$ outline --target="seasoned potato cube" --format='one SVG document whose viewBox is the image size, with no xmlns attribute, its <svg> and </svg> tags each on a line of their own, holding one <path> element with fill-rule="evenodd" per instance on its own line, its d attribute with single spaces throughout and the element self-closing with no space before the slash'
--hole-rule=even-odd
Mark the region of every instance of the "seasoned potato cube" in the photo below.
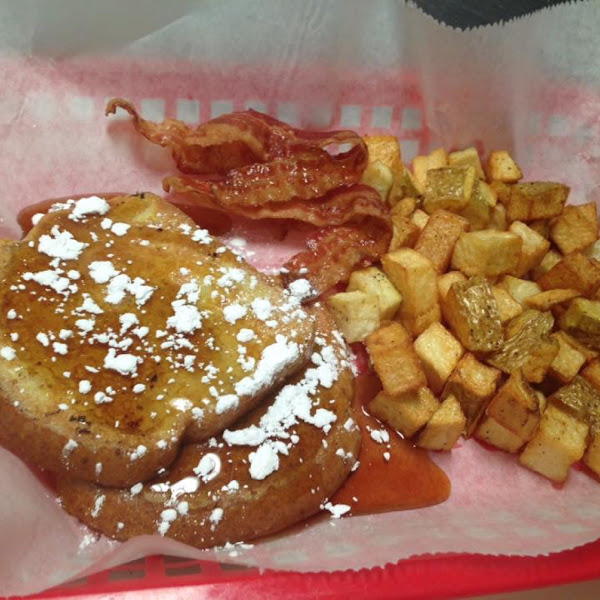
<svg viewBox="0 0 600 600">
<path fill-rule="evenodd" d="M 581 375 L 598 391 L 600 391 L 600 359 L 595 359 L 591 362 L 582 370 Z"/>
<path fill-rule="evenodd" d="M 499 282 L 498 285 L 507 290 L 516 301 L 523 305 L 526 299 L 532 296 L 539 294 L 542 290 L 536 282 L 517 278 L 506 274 Z"/>
<path fill-rule="evenodd" d="M 589 258 L 595 259 L 600 262 L 600 240 L 598 240 L 589 246 L 582 252 Z"/>
<path fill-rule="evenodd" d="M 459 212 L 467 208 L 472 195 L 476 180 L 476 173 L 474 167 L 445 167 L 437 169 L 428 169 L 423 202 L 423 208 L 429 215 L 438 209 L 444 209 L 453 212 Z"/>
<path fill-rule="evenodd" d="M 507 219 L 512 222 L 517 220 L 527 222 L 559 216 L 562 213 L 571 188 L 563 184 L 548 182 L 527 182 L 529 183 L 516 184 L 510 187 L 510 197 L 505 205 L 507 210 Z"/>
<path fill-rule="evenodd" d="M 466 208 L 459 213 L 462 217 L 468 220 L 470 224 L 470 229 L 474 231 L 486 228 L 489 224 L 492 216 L 492 212 L 496 205 L 496 195 L 485 181 L 476 181 L 474 187 L 472 195 Z"/>
<path fill-rule="evenodd" d="M 424 229 L 429 219 L 429 215 L 421 209 L 416 209 L 412 214 L 410 218 L 413 223 L 418 226 L 420 230 Z"/>
<path fill-rule="evenodd" d="M 569 305 L 566 311 L 560 316 L 559 323 L 560 328 L 590 347 L 600 350 L 600 301 L 593 301 L 582 298 L 575 298 Z"/>
<path fill-rule="evenodd" d="M 467 277 L 459 271 L 451 271 L 439 276 L 437 280 L 438 292 L 440 301 L 444 300 L 452 284 L 456 282 L 463 282 L 467 281 Z M 443 304 L 442 306 L 442 312 L 443 310 Z"/>
<path fill-rule="evenodd" d="M 423 387 L 427 385 L 426 377 L 418 357 L 413 348 L 410 336 L 400 323 L 394 322 L 388 322 L 366 338 L 366 348 L 374 368 L 380 379 L 385 392 L 390 395 L 397 395 Z"/>
<path fill-rule="evenodd" d="M 526 442 L 531 439 L 540 420 L 540 409 L 538 397 L 533 389 L 524 378 L 520 370 L 516 370 L 500 388 L 488 404 L 485 414 Z"/>
<path fill-rule="evenodd" d="M 528 226 L 537 233 L 546 239 L 549 239 L 550 235 L 550 221 L 547 219 L 541 219 L 539 220 L 531 221 Z"/>
<path fill-rule="evenodd" d="M 390 251 L 405 247 L 413 247 L 415 244 L 421 232 L 420 228 L 410 219 L 401 215 L 396 214 L 391 216 L 393 231 L 389 247 Z"/>
<path fill-rule="evenodd" d="M 354 271 L 350 277 L 347 292 L 358 290 L 367 294 L 376 296 L 379 302 L 380 314 L 381 320 L 389 320 L 393 318 L 399 308 L 402 298 L 400 294 L 392 284 L 383 271 L 375 267 L 370 267 L 360 270 Z"/>
<path fill-rule="evenodd" d="M 461 409 L 460 404 L 454 395 L 449 395 L 442 403 L 419 434 L 417 440 L 417 446 L 430 450 L 437 450 L 450 451 L 456 444 L 466 424 L 466 418 Z"/>
<path fill-rule="evenodd" d="M 531 269 L 537 266 L 542 260 L 550 248 L 550 242 L 525 224 L 519 221 L 513 221 L 510 226 L 508 231 L 517 235 L 523 240 L 522 248 L 517 267 L 511 274 L 517 277 L 522 277 Z"/>
<path fill-rule="evenodd" d="M 401 159 L 401 150 L 399 142 L 395 136 L 389 135 L 370 135 L 363 138 L 367 146 L 369 155 L 369 162 L 371 163 L 379 161 L 388 167 L 392 173 L 394 177 L 398 174 L 402 173 L 404 166 Z"/>
<path fill-rule="evenodd" d="M 497 304 L 501 323 L 503 324 L 517 316 L 523 312 L 523 306 L 516 300 L 513 297 L 507 290 L 497 285 L 492 287 L 492 292 Z"/>
<path fill-rule="evenodd" d="M 490 230 L 462 233 L 455 246 L 451 261 L 452 268 L 462 271 L 469 276 L 480 275 L 493 277 L 514 271 L 518 264 L 523 242 L 521 238 L 513 233 Z"/>
<path fill-rule="evenodd" d="M 586 363 L 595 360 L 598 356 L 598 351 L 591 348 L 564 331 L 561 331 L 561 335 L 564 341 L 584 356 Z"/>
<path fill-rule="evenodd" d="M 448 156 L 448 162 L 449 166 L 472 166 L 475 168 L 476 174 L 479 179 L 485 179 L 485 174 L 482 168 L 479 155 L 475 147 L 469 147 L 462 150 L 449 153 Z"/>
<path fill-rule="evenodd" d="M 489 400 L 496 391 L 496 387 L 501 375 L 500 371 L 481 363 L 470 353 L 465 353 L 450 376 L 444 388 L 442 396 L 444 399 L 450 395 L 455 395 L 466 418 L 465 434 L 470 437 Z"/>
<path fill-rule="evenodd" d="M 545 311 L 550 309 L 557 304 L 561 304 L 580 296 L 580 291 L 569 289 L 556 289 L 538 293 L 532 296 L 529 296 L 524 299 L 524 304 L 526 307 L 542 311 Z"/>
<path fill-rule="evenodd" d="M 385 391 L 379 393 L 368 405 L 368 411 L 386 424 L 397 430 L 405 437 L 411 437 L 422 427 L 426 424 L 439 407 L 439 401 L 426 386 L 397 396 L 388 395 Z"/>
<path fill-rule="evenodd" d="M 499 423 L 493 418 L 485 415 L 481 420 L 474 434 L 476 438 L 484 442 L 507 452 L 514 453 L 518 452 L 525 442 L 521 437 Z"/>
<path fill-rule="evenodd" d="M 565 257 L 537 280 L 542 289 L 547 290 L 552 289 L 567 288 L 579 290 L 583 296 L 591 297 L 600 287 L 600 262 L 590 258 L 579 252 L 575 252 L 565 256 Z"/>
<path fill-rule="evenodd" d="M 537 281 L 540 277 L 546 273 L 553 267 L 562 260 L 562 255 L 554 250 L 549 250 L 547 254 L 543 258 L 539 265 L 533 268 L 531 272 L 531 276 L 533 280 Z"/>
<path fill-rule="evenodd" d="M 561 409 L 566 410 L 578 419 L 591 425 L 596 425 L 600 416 L 600 394 L 589 381 L 581 376 L 575 376 L 573 380 L 568 384 L 558 389 L 549 399 L 550 403 L 559 405 Z"/>
<path fill-rule="evenodd" d="M 550 237 L 564 255 L 575 251 L 582 250 L 593 243 L 598 239 L 598 231 L 597 210 L 595 201 L 586 204 L 575 206 L 570 205 L 565 207 L 561 215 L 554 219 L 551 226 Z"/>
<path fill-rule="evenodd" d="M 571 345 L 567 340 L 565 332 L 559 331 L 552 334 L 559 344 L 559 351 L 550 367 L 549 375 L 562 383 L 567 383 L 571 381 L 579 371 L 586 361 L 585 356 Z"/>
<path fill-rule="evenodd" d="M 506 210 L 505 206 L 501 204 L 496 204 L 498 205 L 494 206 L 491 212 L 491 218 L 489 223 L 488 228 L 499 231 L 506 231 L 508 223 L 507 224 Z"/>
<path fill-rule="evenodd" d="M 430 388 L 435 394 L 439 394 L 449 376 L 464 353 L 464 349 L 458 341 L 440 322 L 434 322 L 425 331 L 418 336 L 414 343 L 414 349 L 420 360 Z"/>
<path fill-rule="evenodd" d="M 380 160 L 377 160 L 373 162 L 369 162 L 363 173 L 361 180 L 362 184 L 367 185 L 375 189 L 380 195 L 383 202 L 386 202 L 393 183 L 393 177 L 392 172 L 389 167 Z"/>
<path fill-rule="evenodd" d="M 589 426 L 555 405 L 549 404 L 541 418 L 539 428 L 533 437 L 527 444 L 519 458 L 519 462 L 526 467 L 556 482 L 561 482 L 566 479 L 570 466 L 582 458 L 585 450 Z"/>
<path fill-rule="evenodd" d="M 442 319 L 438 301 L 437 288 L 437 277 L 434 267 L 430 260 L 414 250 L 403 248 L 386 254 L 381 258 L 383 270 L 402 296 L 403 300 L 400 307 L 397 318 L 405 325 L 412 335 L 418 335 L 423 331 L 433 322 Z"/>
<path fill-rule="evenodd" d="M 507 324 L 505 332 L 505 341 L 501 349 L 486 358 L 486 362 L 508 374 L 512 374 L 521 368 L 526 381 L 540 383 L 544 378 L 558 352 L 558 342 L 549 335 L 555 320 L 550 313 L 542 313 L 528 309 Z"/>
<path fill-rule="evenodd" d="M 496 180 L 505 183 L 514 183 L 520 180 L 523 175 L 520 168 L 508 152 L 504 150 L 491 151 L 486 166 L 486 173 L 489 180 Z"/>
<path fill-rule="evenodd" d="M 420 197 L 423 193 L 424 189 L 408 169 L 404 165 L 401 174 L 394 173 L 394 181 L 388 197 L 388 201 L 391 206 L 395 206 L 400 201 L 406 197 Z"/>
<path fill-rule="evenodd" d="M 452 213 L 442 210 L 437 210 L 431 214 L 426 225 L 422 231 L 414 247 L 414 249 L 430 259 L 438 273 L 445 273 L 453 253 L 454 247 L 461 234 L 469 229 L 469 223 L 461 217 Z"/>
<path fill-rule="evenodd" d="M 417 205 L 417 200 L 413 197 L 404 197 L 398 200 L 393 206 L 390 211 L 390 215 L 393 216 L 397 215 L 409 218 L 416 209 Z"/>
<path fill-rule="evenodd" d="M 353 291 L 334 294 L 328 298 L 327 302 L 332 312 L 336 325 L 348 343 L 352 343 L 364 340 L 367 336 L 378 328 L 380 323 L 380 311 L 377 296 L 360 291 Z"/>
<path fill-rule="evenodd" d="M 473 352 L 490 352 L 498 349 L 503 345 L 504 337 L 497 304 L 488 281 L 482 277 L 474 277 L 465 282 L 456 282 L 450 288 L 444 300 L 444 315 L 446 320 L 462 345 Z"/>
<path fill-rule="evenodd" d="M 598 476 L 600 476 L 600 432 L 597 432 L 593 437 L 583 458 L 584 463 Z"/>
<path fill-rule="evenodd" d="M 503 182 L 497 180 L 493 180 L 488 183 L 490 188 L 495 195 L 498 201 L 501 205 L 505 206 L 509 203 L 510 197 L 510 190 L 511 186 Z"/>
<path fill-rule="evenodd" d="M 415 157 L 412 162 L 413 172 L 416 180 L 424 191 L 427 177 L 427 172 L 431 169 L 435 169 L 445 167 L 448 165 L 447 151 L 441 147 L 434 150 L 428 155 Z"/>
</svg>

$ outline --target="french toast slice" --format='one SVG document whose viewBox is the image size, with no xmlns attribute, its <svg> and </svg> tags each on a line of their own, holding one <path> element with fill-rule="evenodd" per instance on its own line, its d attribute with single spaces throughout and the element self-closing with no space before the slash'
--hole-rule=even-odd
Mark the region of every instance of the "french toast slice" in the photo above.
<svg viewBox="0 0 600 600">
<path fill-rule="evenodd" d="M 315 349 L 311 362 L 280 389 L 212 442 L 184 446 L 176 460 L 163 476 L 127 489 L 106 488 L 61 477 L 57 489 L 63 508 L 93 529 L 116 539 L 125 540 L 138 535 L 159 533 L 200 548 L 222 545 L 227 542 L 246 541 L 277 532 L 318 512 L 326 500 L 339 488 L 355 465 L 360 447 L 360 431 L 352 416 L 353 377 L 344 344 L 333 332 L 330 318 L 322 307 L 319 311 Z"/>
<path fill-rule="evenodd" d="M 172 462 L 182 441 L 200 442 L 225 429 L 305 363 L 313 347 L 314 321 L 295 297 L 270 278 L 259 273 L 170 204 L 151 194 L 113 198 L 110 202 L 93 196 L 53 207 L 20 242 L 0 246 L 0 444 L 43 469 L 104 485 L 125 486 L 149 479 Z"/>
</svg>

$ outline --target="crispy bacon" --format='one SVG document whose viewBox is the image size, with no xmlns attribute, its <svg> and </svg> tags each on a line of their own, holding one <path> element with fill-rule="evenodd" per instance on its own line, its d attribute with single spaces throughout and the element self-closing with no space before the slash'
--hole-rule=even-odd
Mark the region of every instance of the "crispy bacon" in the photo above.
<svg viewBox="0 0 600 600">
<path fill-rule="evenodd" d="M 347 279 L 353 268 L 363 262 L 376 260 L 387 249 L 391 235 L 391 224 L 388 212 L 376 191 L 359 183 L 368 160 L 368 151 L 362 138 L 352 131 L 312 132 L 297 129 L 255 111 L 231 113 L 192 128 L 180 121 L 168 119 L 158 124 L 141 119 L 133 104 L 121 99 L 114 99 L 109 102 L 105 113 L 113 113 L 118 106 L 133 115 L 135 128 L 150 141 L 171 149 L 173 157 L 181 174 L 166 177 L 163 182 L 164 190 L 175 193 L 201 208 L 254 219 L 290 219 L 307 223 L 323 228 L 311 241 L 307 250 L 298 254 L 286 265 L 290 272 L 287 280 L 304 275 L 320 293 L 337 282 Z M 328 146 L 349 144 L 351 149 L 331 155 Z"/>
</svg>

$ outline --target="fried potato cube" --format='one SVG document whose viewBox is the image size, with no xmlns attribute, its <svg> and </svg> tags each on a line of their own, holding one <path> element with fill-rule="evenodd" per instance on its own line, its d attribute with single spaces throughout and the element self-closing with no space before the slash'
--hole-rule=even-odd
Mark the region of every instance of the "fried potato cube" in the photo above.
<svg viewBox="0 0 600 600">
<path fill-rule="evenodd" d="M 439 322 L 434 322 L 425 331 L 418 336 L 414 342 L 414 349 L 420 360 L 430 388 L 436 394 L 440 394 L 448 378 L 464 353 L 464 349 L 458 340 Z"/>
<path fill-rule="evenodd" d="M 516 300 L 513 297 L 507 290 L 497 285 L 492 287 L 492 292 L 497 304 L 501 323 L 503 324 L 522 313 L 524 309 L 522 305 Z"/>
<path fill-rule="evenodd" d="M 540 419 L 540 407 L 538 398 L 534 390 L 524 378 L 521 371 L 517 369 L 499 389 L 487 406 L 485 414 L 510 431 L 521 438 L 525 442 L 532 438 Z"/>
<path fill-rule="evenodd" d="M 550 236 L 552 240 L 564 255 L 575 251 L 582 250 L 593 243 L 598 239 L 598 230 L 597 209 L 595 201 L 589 203 L 575 206 L 571 205 L 565 207 L 561 215 L 555 218 L 551 225 Z"/>
<path fill-rule="evenodd" d="M 392 237 L 389 248 L 390 251 L 405 247 L 413 247 L 418 239 L 421 232 L 421 229 L 410 219 L 401 215 L 392 215 Z"/>
<path fill-rule="evenodd" d="M 444 300 L 444 316 L 457 338 L 464 347 L 473 352 L 491 352 L 497 350 L 502 346 L 504 339 L 503 331 L 497 304 L 488 281 L 482 277 L 474 277 L 465 282 L 456 282 L 450 288 Z"/>
<path fill-rule="evenodd" d="M 423 191 L 426 185 L 427 173 L 430 169 L 435 169 L 445 167 L 448 165 L 448 159 L 446 150 L 441 147 L 434 150 L 428 155 L 421 155 L 414 158 L 412 164 L 414 176 Z"/>
<path fill-rule="evenodd" d="M 577 375 L 571 382 L 558 389 L 549 399 L 550 403 L 558 405 L 580 420 L 594 426 L 600 425 L 600 394 L 588 380 L 581 376 Z"/>
<path fill-rule="evenodd" d="M 369 186 L 375 189 L 380 195 L 383 202 L 386 202 L 394 180 L 392 172 L 389 167 L 380 160 L 373 161 L 375 162 L 370 162 L 365 169 L 361 178 L 361 183 Z"/>
<path fill-rule="evenodd" d="M 530 297 L 538 294 L 542 291 L 539 285 L 535 282 L 518 278 L 506 274 L 499 282 L 498 285 L 507 290 L 516 301 L 523 305 L 526 299 Z"/>
<path fill-rule="evenodd" d="M 488 183 L 490 188 L 495 195 L 498 201 L 504 206 L 508 204 L 510 199 L 510 192 L 511 186 L 503 182 L 497 180 L 493 180 Z"/>
<path fill-rule="evenodd" d="M 544 290 L 566 288 L 574 289 L 580 291 L 583 296 L 591 297 L 600 287 L 600 262 L 590 258 L 579 252 L 574 252 L 563 257 L 562 260 L 555 265 L 536 281 Z"/>
<path fill-rule="evenodd" d="M 347 342 L 352 343 L 363 340 L 380 326 L 380 311 L 378 297 L 359 290 L 334 294 L 327 299 L 327 303 L 331 311 L 338 328 Z"/>
<path fill-rule="evenodd" d="M 429 219 L 429 215 L 424 211 L 420 209 L 416 209 L 412 214 L 410 218 L 413 223 L 418 226 L 420 230 L 424 229 Z"/>
<path fill-rule="evenodd" d="M 549 250 L 547 254 L 543 258 L 539 265 L 535 267 L 531 270 L 531 278 L 536 281 L 543 275 L 549 271 L 553 267 L 563 259 L 562 255 L 554 250 Z"/>
<path fill-rule="evenodd" d="M 440 406 L 439 401 L 427 387 L 423 387 L 405 393 L 399 396 L 388 395 L 385 391 L 379 393 L 368 405 L 369 412 L 386 424 L 397 430 L 405 437 L 410 438 L 427 423 Z"/>
<path fill-rule="evenodd" d="M 406 197 L 412 197 L 414 198 L 422 196 L 424 188 L 404 165 L 402 171 L 400 174 L 394 173 L 394 181 L 388 197 L 388 201 L 391 206 L 395 206 L 399 201 Z"/>
<path fill-rule="evenodd" d="M 414 351 L 409 334 L 399 322 L 388 322 L 366 338 L 366 348 L 374 368 L 380 379 L 385 392 L 390 395 L 396 396 L 427 386 L 427 380 L 418 357 Z"/>
<path fill-rule="evenodd" d="M 589 430 L 589 426 L 555 405 L 549 404 L 541 418 L 539 427 L 532 439 L 528 442 L 519 458 L 519 462 L 526 467 L 556 482 L 561 482 L 566 479 L 570 466 L 582 458 L 586 447 L 586 440 Z"/>
<path fill-rule="evenodd" d="M 552 334 L 559 344 L 559 351 L 550 367 L 549 375 L 558 381 L 564 384 L 569 383 L 577 374 L 586 361 L 585 356 L 570 344 L 566 338 L 566 333 L 559 331 Z"/>
<path fill-rule="evenodd" d="M 487 366 L 478 361 L 472 353 L 465 353 L 448 379 L 443 391 L 442 398 L 446 399 L 450 394 L 456 397 L 466 418 L 465 433 L 467 437 L 471 435 L 486 407 L 489 400 L 496 391 L 496 387 L 501 375 L 500 371 L 492 367 Z"/>
<path fill-rule="evenodd" d="M 566 311 L 560 316 L 559 323 L 560 328 L 564 330 L 578 340 L 592 348 L 600 350 L 600 301 L 594 300 L 594 301 L 583 298 L 575 298 L 569 305 Z"/>
<path fill-rule="evenodd" d="M 510 375 L 521 368 L 526 381 L 540 383 L 544 378 L 559 350 L 557 341 L 549 335 L 555 320 L 550 313 L 542 313 L 531 310 L 527 310 L 509 322 L 505 329 L 505 340 L 501 349 L 486 358 L 486 362 Z"/>
<path fill-rule="evenodd" d="M 523 175 L 521 170 L 517 164 L 508 152 L 504 150 L 498 150 L 490 152 L 486 165 L 486 173 L 489 180 L 496 180 L 505 183 L 514 183 L 520 180 Z"/>
<path fill-rule="evenodd" d="M 469 221 L 471 230 L 475 231 L 484 229 L 489 225 L 492 215 L 493 210 L 496 205 L 496 195 L 486 182 L 480 180 L 475 182 L 474 189 L 468 204 L 459 214 Z"/>
<path fill-rule="evenodd" d="M 597 259 L 595 260 L 600 261 L 600 240 L 593 243 L 582 252 L 589 258 Z"/>
<path fill-rule="evenodd" d="M 455 246 L 451 261 L 452 268 L 461 271 L 470 276 L 479 275 L 492 277 L 514 271 L 518 264 L 523 242 L 521 238 L 513 233 L 489 230 L 462 233 Z"/>
<path fill-rule="evenodd" d="M 529 308 L 544 311 L 551 309 L 553 306 L 567 302 L 581 295 L 579 291 L 570 289 L 555 289 L 541 292 L 532 296 L 529 296 L 524 299 L 524 305 Z"/>
<path fill-rule="evenodd" d="M 384 255 L 381 260 L 384 272 L 402 296 L 402 302 L 397 317 L 400 321 L 414 336 L 418 335 L 423 331 L 433 322 L 441 320 L 441 313 L 438 301 L 437 286 L 437 276 L 431 261 L 416 251 L 408 248 L 402 248 Z"/>
<path fill-rule="evenodd" d="M 540 220 L 531 221 L 528 226 L 537 233 L 546 239 L 549 239 L 550 235 L 550 221 L 547 219 L 538 219 Z"/>
<path fill-rule="evenodd" d="M 498 205 L 494 206 L 491 212 L 491 218 L 489 223 L 488 228 L 499 231 L 506 231 L 508 224 L 506 214 L 506 210 L 505 206 L 501 204 L 496 204 Z"/>
<path fill-rule="evenodd" d="M 517 277 L 522 277 L 531 269 L 537 266 L 542 260 L 550 248 L 550 242 L 525 224 L 519 221 L 513 221 L 509 227 L 508 231 L 517 235 L 523 240 L 522 248 L 518 264 L 512 274 Z"/>
<path fill-rule="evenodd" d="M 361 291 L 367 294 L 376 296 L 379 302 L 380 314 L 381 320 L 392 320 L 400 305 L 402 298 L 400 294 L 390 281 L 382 270 L 376 267 L 369 267 L 351 273 L 347 290 L 349 292 L 357 290 Z"/>
<path fill-rule="evenodd" d="M 438 293 L 441 303 L 445 299 L 448 292 L 452 284 L 458 282 L 463 282 L 467 281 L 467 277 L 459 271 L 451 271 L 439 276 L 438 275 L 437 283 L 438 289 Z M 443 311 L 443 303 L 442 305 L 442 313 Z"/>
<path fill-rule="evenodd" d="M 499 423 L 493 418 L 485 415 L 481 420 L 474 434 L 476 438 L 484 442 L 509 453 L 517 453 L 525 443 L 522 438 Z"/>
<path fill-rule="evenodd" d="M 590 362 L 598 358 L 598 352 L 575 338 L 566 332 L 561 330 L 561 335 L 564 341 L 570 345 L 581 354 L 584 356 L 586 363 Z"/>
<path fill-rule="evenodd" d="M 393 216 L 397 215 L 409 218 L 416 209 L 417 205 L 417 200 L 413 197 L 404 197 L 398 200 L 393 206 L 390 211 L 390 215 Z"/>
<path fill-rule="evenodd" d="M 456 445 L 466 424 L 466 418 L 463 413 L 460 404 L 454 395 L 449 395 L 441 404 L 438 409 L 429 420 L 422 431 L 419 434 L 416 442 L 417 446 L 430 450 L 449 451 Z"/>
<path fill-rule="evenodd" d="M 475 147 L 469 147 L 462 150 L 452 152 L 448 154 L 448 166 L 472 166 L 475 168 L 476 174 L 479 179 L 485 179 L 485 174 L 482 167 L 479 155 Z"/>
<path fill-rule="evenodd" d="M 571 188 L 563 184 L 550 182 L 528 182 L 520 184 L 516 184 L 510 187 L 510 197 L 505 205 L 507 210 L 507 219 L 511 222 L 517 220 L 527 222 L 559 216 L 562 213 Z"/>
<path fill-rule="evenodd" d="M 363 138 L 367 146 L 370 163 L 379 161 L 388 167 L 394 176 L 403 172 L 404 166 L 401 159 L 401 148 L 398 140 L 395 136 L 389 135 L 370 135 Z"/>
<path fill-rule="evenodd" d="M 597 475 L 600 476 L 600 432 L 597 432 L 593 437 L 583 458 L 584 463 Z"/>
<path fill-rule="evenodd" d="M 444 209 L 453 212 L 459 212 L 467 208 L 475 187 L 476 175 L 474 167 L 444 167 L 437 169 L 428 169 L 423 201 L 423 208 L 429 215 L 438 209 Z"/>
<path fill-rule="evenodd" d="M 468 231 L 469 225 L 468 221 L 457 215 L 443 210 L 437 210 L 431 214 L 414 247 L 419 252 L 431 260 L 437 272 L 441 274 L 445 272 L 451 259 L 455 244 L 463 232 Z"/>
<path fill-rule="evenodd" d="M 600 391 L 600 360 L 594 359 L 583 369 L 581 373 L 582 377 L 586 379 L 597 391 Z"/>
</svg>

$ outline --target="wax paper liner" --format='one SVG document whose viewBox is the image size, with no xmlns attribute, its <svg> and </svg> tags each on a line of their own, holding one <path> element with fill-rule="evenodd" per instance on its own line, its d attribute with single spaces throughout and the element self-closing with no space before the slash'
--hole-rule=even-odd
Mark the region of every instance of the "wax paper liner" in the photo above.
<svg viewBox="0 0 600 600">
<path fill-rule="evenodd" d="M 105 99 L 120 95 L 140 104 L 146 118 L 173 116 L 192 122 L 251 106 L 302 126 L 355 128 L 363 132 L 391 132 L 401 137 L 406 159 L 440 144 L 453 148 L 475 143 L 480 149 L 507 148 L 514 152 L 528 179 L 549 178 L 572 185 L 571 202 L 600 200 L 600 51 L 594 37 L 600 26 L 600 7 L 595 3 L 579 3 L 548 10 L 505 25 L 460 32 L 442 26 L 413 8 L 394 2 L 219 2 L 121 3 L 103 2 L 103 10 L 67 0 L 51 3 L 23 2 L 0 6 L 0 110 L 1 236 L 18 236 L 14 217 L 19 208 L 44 198 L 100 191 L 159 191 L 161 177 L 174 168 L 168 153 L 135 136 L 126 117 L 103 118 Z M 85 571 L 99 569 L 155 552 L 301 571 L 352 569 L 382 565 L 421 553 L 470 552 L 536 556 L 571 548 L 600 538 L 599 483 L 584 471 L 573 469 L 563 490 L 517 465 L 515 457 L 466 442 L 450 454 L 433 456 L 452 479 L 452 497 L 442 505 L 419 510 L 320 522 L 248 548 L 202 553 L 156 535 L 120 544 L 95 536 L 63 512 L 35 475 L 9 453 L 0 451 L 0 594 L 32 593 Z M 261 268 L 276 266 L 302 242 L 300 234 L 281 238 L 269 228 L 241 223 L 230 237 Z M 410 486 L 411 481 L 396 481 L 389 485 Z"/>
</svg>

